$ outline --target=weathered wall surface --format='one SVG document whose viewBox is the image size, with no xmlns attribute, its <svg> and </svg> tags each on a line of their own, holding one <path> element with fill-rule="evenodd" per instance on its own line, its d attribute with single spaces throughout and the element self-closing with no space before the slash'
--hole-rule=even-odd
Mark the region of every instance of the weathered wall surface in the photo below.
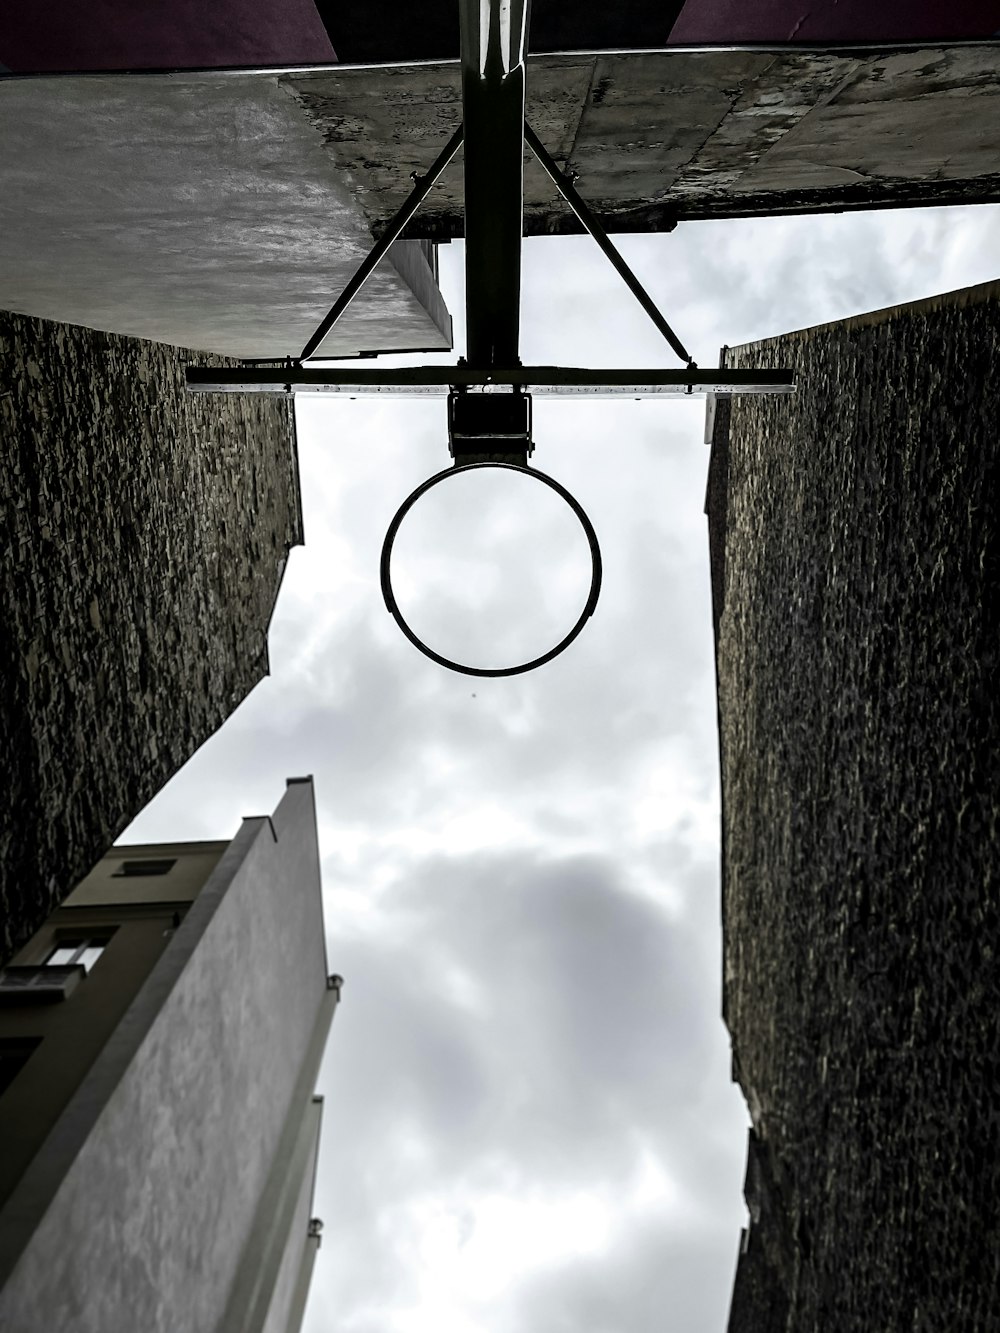
<svg viewBox="0 0 1000 1333">
<path fill-rule="evenodd" d="M 730 1333 L 996 1329 L 1000 1320 L 1000 1112 L 994 1095 L 1000 1076 L 998 777 L 1000 614 L 997 528 L 1000 284 L 990 285 L 735 350 L 731 365 L 794 365 L 800 386 L 794 398 L 737 399 L 717 420 L 709 509 L 715 571 L 724 812 L 724 1010 L 733 1038 L 735 1067 L 755 1121 L 746 1187 L 753 1223 L 737 1274 Z"/>
<path fill-rule="evenodd" d="M 5 552 L 2 567 L 4 632 L 0 637 L 0 751 L 5 781 L 5 815 L 0 831 L 0 957 L 8 958 L 91 867 L 155 792 L 217 728 L 267 670 L 266 632 L 289 547 L 302 539 L 291 407 L 274 399 L 187 395 L 183 387 L 184 352 L 161 345 L 0 313 L 0 412 L 4 465 L 0 478 Z"/>
<path fill-rule="evenodd" d="M 605 227 L 612 232 L 664 231 L 687 219 L 977 202 L 1000 199 L 995 145 L 1000 135 L 997 45 L 958 45 L 908 50 L 815 49 L 609 52 L 531 56 L 528 63 L 526 118 Z M 425 172 L 461 120 L 460 66 L 443 63 L 371 70 L 343 68 L 283 76 L 282 85 L 298 99 L 376 234 L 410 192 L 410 171 Z M 462 172 L 457 163 L 444 173 L 407 229 L 407 236 L 441 238 L 464 235 Z M 524 190 L 526 235 L 575 232 L 581 227 L 539 166 L 526 156 Z"/>
</svg>

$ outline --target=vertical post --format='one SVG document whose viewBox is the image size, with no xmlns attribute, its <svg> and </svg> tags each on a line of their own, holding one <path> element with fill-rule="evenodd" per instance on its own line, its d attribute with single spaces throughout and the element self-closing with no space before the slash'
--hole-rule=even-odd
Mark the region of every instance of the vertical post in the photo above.
<svg viewBox="0 0 1000 1333">
<path fill-rule="evenodd" d="M 467 356 L 473 368 L 519 365 L 520 260 L 523 219 L 523 138 L 525 91 L 525 55 L 528 0 L 460 0 L 464 140 L 466 264 Z"/>
</svg>

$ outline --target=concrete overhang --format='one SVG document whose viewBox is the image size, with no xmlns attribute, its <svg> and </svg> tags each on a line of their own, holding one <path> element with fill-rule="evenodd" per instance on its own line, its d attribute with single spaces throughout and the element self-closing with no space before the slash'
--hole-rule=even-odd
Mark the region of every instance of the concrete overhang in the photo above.
<svg viewBox="0 0 1000 1333">
<path fill-rule="evenodd" d="M 993 201 L 1000 199 L 996 145 L 1000 140 L 1000 42 L 971 42 L 935 46 L 713 48 L 542 55 L 529 58 L 527 117 L 541 139 L 610 231 L 669 231 L 678 220 Z M 461 119 L 460 76 L 457 61 L 381 67 L 349 67 L 287 74 L 285 83 L 319 131 L 335 163 L 350 179 L 370 225 L 376 229 L 391 216 L 408 192 L 410 171 L 425 171 Z M 455 165 L 445 174 L 405 234 L 444 238 L 462 235 L 462 173 Z M 581 230 L 535 162 L 527 161 L 525 175 L 525 234 L 571 233 Z"/>
<path fill-rule="evenodd" d="M 395 65 L 10 79 L 1 81 L 0 308 L 240 357 L 296 355 L 411 186 L 411 172 L 425 172 L 461 120 L 460 70 L 456 60 Z M 539 55 L 529 59 L 528 121 L 611 232 L 666 231 L 681 220 L 999 201 L 1000 42 L 928 46 L 699 48 Z M 322 347 L 320 355 L 449 347 L 451 322 L 437 287 L 432 253 L 415 242 L 460 236 L 464 230 L 461 157 L 436 185 L 406 232 Z M 525 233 L 576 233 L 580 227 L 539 167 L 529 159 L 525 172 Z"/>
<path fill-rule="evenodd" d="M 266 73 L 219 74 L 214 71 L 173 75 L 102 75 L 0 80 L 0 309 L 210 352 L 245 357 L 296 356 L 373 243 L 351 180 L 324 143 L 323 133 L 287 81 Z M 410 239 L 396 244 L 319 351 L 322 356 L 398 350 L 442 350 L 451 347 L 451 320 L 437 286 L 433 246 Z"/>
</svg>

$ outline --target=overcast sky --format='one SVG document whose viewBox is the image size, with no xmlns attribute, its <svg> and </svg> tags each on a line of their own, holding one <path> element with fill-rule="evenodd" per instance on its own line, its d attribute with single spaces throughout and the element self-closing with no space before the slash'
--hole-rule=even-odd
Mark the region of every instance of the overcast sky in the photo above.
<svg viewBox="0 0 1000 1333">
<path fill-rule="evenodd" d="M 535 402 L 535 465 L 565 483 L 589 511 L 602 543 L 606 582 L 596 615 L 567 654 L 533 674 L 502 681 L 455 676 L 420 656 L 396 629 L 379 596 L 378 557 L 387 522 L 414 485 L 448 464 L 443 403 L 301 400 L 297 407 L 306 547 L 293 551 L 270 634 L 272 674 L 127 832 L 126 841 L 231 837 L 242 815 L 272 811 L 289 775 L 316 775 L 330 967 L 347 979 L 319 1083 L 326 1100 L 316 1211 L 326 1222 L 304 1330 L 317 1333 L 723 1333 L 741 1226 L 746 1109 L 729 1076 L 729 1040 L 721 1022 L 717 744 L 704 492 L 707 462 L 702 401 Z M 621 247 L 702 367 L 716 364 L 720 347 L 998 277 L 1000 213 L 982 208 L 682 225 L 673 235 L 619 238 Z M 589 580 L 586 545 L 539 485 L 480 473 L 444 487 L 403 525 L 394 566 L 403 608 L 441 650 L 493 663 L 542 651 L 574 621 Z M 587 237 L 525 242 L 522 354 L 526 361 L 618 366 L 674 364 L 667 347 Z M 462 342 L 461 246 L 441 249 L 442 283 Z"/>
</svg>

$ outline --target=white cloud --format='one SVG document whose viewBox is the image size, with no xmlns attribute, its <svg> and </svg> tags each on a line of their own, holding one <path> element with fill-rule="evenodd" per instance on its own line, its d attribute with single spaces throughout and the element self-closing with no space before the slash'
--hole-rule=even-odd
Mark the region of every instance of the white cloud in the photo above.
<svg viewBox="0 0 1000 1333">
<path fill-rule="evenodd" d="M 307 547 L 293 554 L 271 634 L 272 675 L 166 790 L 131 833 L 153 839 L 227 836 L 241 814 L 271 810 L 287 774 L 316 774 L 331 965 L 348 980 L 320 1082 L 327 1104 L 317 1210 L 327 1221 L 305 1333 L 581 1333 L 649 1333 L 667 1322 L 678 1333 L 723 1329 L 741 1222 L 745 1108 L 729 1081 L 728 1043 L 721 1023 L 715 705 L 704 502 L 703 406 L 690 403 L 536 403 L 537 465 L 568 485 L 595 520 L 605 557 L 605 587 L 597 614 L 569 653 L 530 677 L 482 681 L 450 675 L 424 659 L 397 633 L 378 592 L 378 558 L 385 526 L 411 488 L 448 464 L 442 404 L 306 401 L 298 409 Z M 621 237 L 621 246 L 702 364 L 715 363 L 718 347 L 995 277 L 1000 260 L 997 208 L 682 225 L 673 235 Z M 671 363 L 666 347 L 587 237 L 525 244 L 524 360 L 617 365 Z M 525 528 L 536 567 L 562 575 L 562 537 Z M 410 567 L 415 587 L 456 571 L 435 556 L 429 533 Z M 442 251 L 442 276 L 457 314 L 461 246 Z M 521 515 L 487 502 L 493 536 L 516 536 Z"/>
</svg>

